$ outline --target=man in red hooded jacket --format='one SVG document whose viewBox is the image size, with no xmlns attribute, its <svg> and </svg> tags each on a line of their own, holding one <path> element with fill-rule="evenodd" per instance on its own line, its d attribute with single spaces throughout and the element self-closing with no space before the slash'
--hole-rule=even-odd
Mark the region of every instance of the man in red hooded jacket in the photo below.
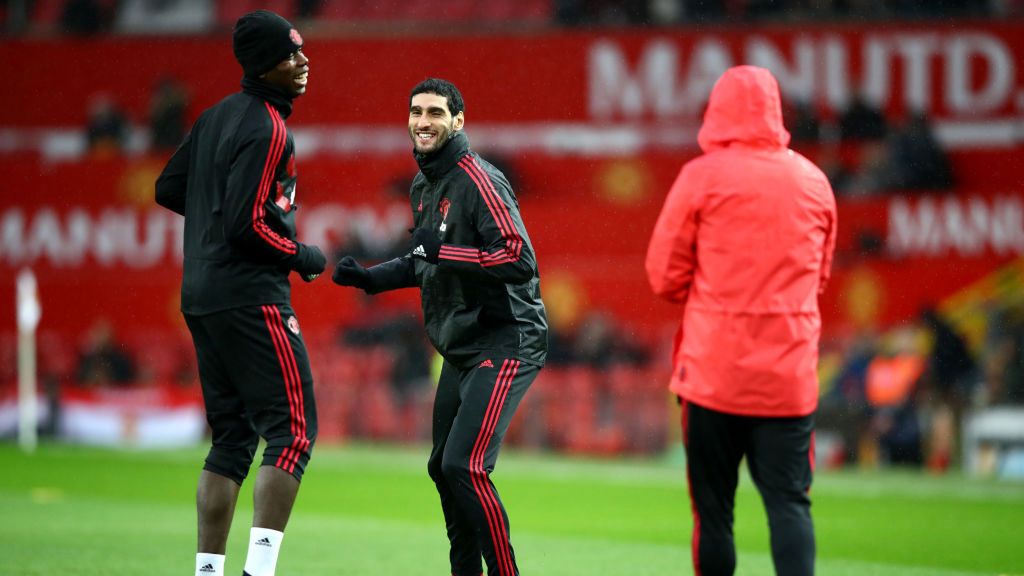
<svg viewBox="0 0 1024 576">
<path fill-rule="evenodd" d="M 654 293 L 683 307 L 682 322 L 674 345 L 671 390 L 681 398 L 683 435 L 694 521 L 692 552 L 696 575 L 733 575 L 736 563 L 732 524 L 739 463 L 746 455 L 750 473 L 761 494 L 769 521 L 776 574 L 800 576 L 814 573 L 815 545 L 809 495 L 813 469 L 813 420 L 818 398 L 817 363 L 821 323 L 817 299 L 828 278 L 835 242 L 837 206 L 826 176 L 811 162 L 788 148 L 789 134 L 783 126 L 778 84 L 769 71 L 753 66 L 737 66 L 726 71 L 713 88 L 698 139 L 704 154 L 684 165 L 668 195 L 650 241 L 645 267 Z"/>
</svg>

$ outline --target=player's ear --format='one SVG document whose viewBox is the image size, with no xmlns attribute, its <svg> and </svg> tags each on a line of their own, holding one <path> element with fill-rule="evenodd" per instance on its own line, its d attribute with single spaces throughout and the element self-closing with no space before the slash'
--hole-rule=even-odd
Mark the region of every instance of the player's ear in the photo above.
<svg viewBox="0 0 1024 576">
<path fill-rule="evenodd" d="M 464 112 L 460 111 L 453 120 L 453 127 L 455 131 L 459 131 L 463 128 L 465 121 Z"/>
</svg>

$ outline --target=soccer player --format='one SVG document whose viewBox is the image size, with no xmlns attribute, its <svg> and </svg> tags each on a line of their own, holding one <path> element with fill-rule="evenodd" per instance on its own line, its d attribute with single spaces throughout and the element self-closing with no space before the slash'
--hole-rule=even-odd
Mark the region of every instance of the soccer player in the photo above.
<svg viewBox="0 0 1024 576">
<path fill-rule="evenodd" d="M 413 182 L 410 195 L 414 226 L 411 253 L 367 269 L 348 256 L 339 260 L 332 278 L 339 285 L 357 287 L 370 294 L 406 287 L 419 287 L 427 335 L 444 360 L 434 403 L 433 446 L 427 469 L 438 490 L 450 542 L 451 569 L 454 576 L 479 576 L 482 554 L 490 576 L 511 576 L 519 573 L 510 540 L 508 516 L 490 479 L 502 441 L 519 402 L 543 365 L 547 350 L 547 320 L 541 297 L 536 259 L 512 189 L 503 174 L 470 149 L 468 137 L 462 131 L 465 121 L 463 98 L 452 82 L 429 78 L 413 88 L 410 97 L 408 128 L 420 170 Z"/>
<path fill-rule="evenodd" d="M 733 534 L 733 510 L 739 463 L 745 455 L 752 479 L 761 493 L 769 521 L 772 555 L 777 575 L 802 576 L 814 573 L 815 543 L 809 496 L 813 469 L 813 427 L 818 394 L 817 363 L 821 321 L 817 299 L 829 275 L 836 234 L 836 205 L 830 185 L 823 173 L 807 159 L 787 148 L 790 134 L 783 127 L 778 84 L 768 70 L 750 66 L 730 68 L 713 88 L 698 139 L 704 154 L 686 164 L 669 192 L 651 238 L 645 266 L 654 293 L 684 307 L 674 349 L 671 388 L 681 399 L 683 439 L 694 520 L 692 550 L 695 573 L 705 576 L 732 575 L 736 564 Z"/>
<path fill-rule="evenodd" d="M 289 271 L 295 270 L 307 283 L 324 271 L 327 261 L 318 248 L 295 241 L 295 160 L 293 139 L 284 122 L 292 110 L 292 101 L 306 91 L 309 62 L 303 52 L 303 39 L 290 23 L 273 12 L 259 10 L 240 17 L 233 31 L 233 51 L 244 72 L 240 91 L 203 112 L 156 182 L 156 202 L 185 217 L 184 256 L 181 308 L 194 341 L 212 445 L 199 479 L 197 492 L 198 536 L 195 576 L 222 576 L 225 548 L 239 489 L 248 472 L 261 436 L 267 442 L 254 488 L 254 515 L 244 573 L 254 576 L 273 576 L 283 535 L 317 431 L 312 377 L 300 327 L 290 303 Z"/>
</svg>

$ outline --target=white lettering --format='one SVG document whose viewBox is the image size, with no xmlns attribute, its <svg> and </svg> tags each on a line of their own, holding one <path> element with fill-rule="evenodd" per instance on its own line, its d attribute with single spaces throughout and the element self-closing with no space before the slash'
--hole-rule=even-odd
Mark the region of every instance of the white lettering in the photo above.
<svg viewBox="0 0 1024 576">
<path fill-rule="evenodd" d="M 152 266 L 160 260 L 166 252 L 167 232 L 167 220 L 162 212 L 154 210 L 148 213 L 145 220 L 145 225 L 140 227 L 138 218 L 133 214 L 124 260 L 127 265 L 137 268 L 144 268 Z"/>
<path fill-rule="evenodd" d="M 938 38 L 933 35 L 899 37 L 897 44 L 897 51 L 903 59 L 905 73 L 903 86 L 905 106 L 911 110 L 922 112 L 930 112 L 932 107 L 932 58 L 937 53 L 939 46 Z"/>
<path fill-rule="evenodd" d="M 1014 82 L 1015 72 L 1013 57 L 1006 46 L 996 38 L 980 34 L 956 35 L 947 41 L 946 48 L 948 71 L 946 78 L 946 86 L 947 104 L 951 112 L 965 114 L 991 111 L 1003 105 L 1010 97 Z M 976 83 L 974 75 L 979 70 L 988 70 L 987 81 L 975 89 Z"/>
<path fill-rule="evenodd" d="M 821 60 L 824 67 L 825 87 L 825 101 L 832 110 L 842 110 L 846 108 L 849 102 L 851 94 L 849 72 L 849 53 L 845 44 L 842 39 L 834 36 L 826 39 L 824 45 L 825 57 Z"/>
<path fill-rule="evenodd" d="M 20 209 L 12 209 L 5 212 L 0 220 L 0 261 L 4 262 L 13 267 L 19 265 L 25 260 L 23 239 L 24 237 L 25 219 L 24 215 Z"/>
<path fill-rule="evenodd" d="M 659 118 L 693 115 L 700 111 L 713 85 L 722 72 L 739 61 L 768 68 L 776 75 L 785 97 L 819 103 L 837 113 L 845 109 L 852 95 L 858 94 L 871 104 L 895 111 L 919 111 L 931 114 L 975 116 L 993 112 L 1012 103 L 1016 81 L 1015 54 L 999 37 L 985 32 L 947 33 L 932 31 L 918 32 L 873 33 L 856 40 L 833 32 L 820 36 L 809 33 L 796 34 L 789 45 L 758 34 L 734 44 L 712 36 L 698 36 L 691 46 L 659 37 L 640 46 L 639 55 L 628 55 L 623 45 L 608 38 L 595 41 L 588 52 L 588 109 L 593 118 L 612 116 L 635 119 L 651 116 Z"/>
<path fill-rule="evenodd" d="M 1003 256 L 1013 254 L 1024 254 L 1024 207 L 1019 198 L 998 197 L 993 201 L 992 214 L 990 221 L 990 241 L 992 249 L 997 255 Z"/>
<path fill-rule="evenodd" d="M 933 202 L 927 197 L 918 203 L 916 209 L 912 209 L 909 203 L 902 199 L 895 199 L 891 204 L 889 210 L 889 232 L 887 246 L 894 255 L 904 256 L 916 253 L 935 254 L 941 247 L 940 230 L 936 223 L 937 219 Z"/>
<path fill-rule="evenodd" d="M 130 224 L 126 226 L 126 220 L 131 217 L 127 209 L 108 209 L 103 211 L 94 226 L 93 255 L 100 264 L 108 267 L 115 264 L 128 240 Z"/>
<path fill-rule="evenodd" d="M 810 102 L 814 96 L 815 86 L 815 70 L 816 52 L 814 44 L 809 38 L 801 37 L 794 40 L 792 65 L 788 64 L 785 56 L 779 48 L 766 39 L 759 37 L 753 37 L 748 44 L 746 61 L 753 65 L 763 67 L 772 70 L 778 81 L 781 90 L 785 96 L 803 102 Z"/>
<path fill-rule="evenodd" d="M 0 263 L 12 266 L 46 261 L 56 268 L 73 268 L 82 266 L 89 257 L 102 267 L 124 265 L 134 268 L 149 268 L 170 255 L 177 263 L 182 260 L 183 220 L 175 215 L 156 209 L 143 214 L 132 208 L 107 209 L 97 217 L 80 208 L 74 208 L 62 215 L 52 208 L 44 207 L 28 218 L 21 209 L 11 209 L 0 215 Z"/>
<path fill-rule="evenodd" d="M 44 257 L 55 263 L 62 263 L 65 258 L 65 244 L 59 217 L 53 209 L 43 209 L 38 213 L 29 229 L 26 245 L 25 256 L 28 262 Z"/>
<path fill-rule="evenodd" d="M 865 43 L 863 57 L 864 61 L 861 81 L 860 95 L 871 105 L 882 107 L 886 106 L 891 95 L 890 75 L 892 74 L 891 51 L 887 37 L 869 37 Z"/>
<path fill-rule="evenodd" d="M 904 257 L 941 257 L 951 253 L 968 258 L 981 256 L 987 249 L 1000 256 L 1024 254 L 1024 208 L 1020 198 L 998 197 L 991 201 L 977 197 L 962 199 L 947 197 L 938 204 L 931 198 L 923 198 L 914 205 L 903 199 L 893 200 L 889 207 L 889 221 L 888 246 L 893 255 Z"/>
<path fill-rule="evenodd" d="M 77 266 L 82 263 L 90 246 L 93 225 L 91 216 L 84 209 L 73 209 L 68 216 L 68 231 L 64 259 L 59 262 L 54 262 L 55 265 L 60 264 L 67 266 Z"/>
<path fill-rule="evenodd" d="M 984 249 L 988 224 L 988 207 L 979 199 L 972 199 L 968 202 L 965 210 L 955 198 L 946 198 L 942 209 L 943 223 L 943 230 L 947 245 L 963 256 L 976 256 Z"/>
<path fill-rule="evenodd" d="M 714 39 L 700 41 L 695 47 L 685 79 L 685 86 L 678 110 L 687 114 L 697 114 L 702 110 L 715 83 L 722 74 L 735 63 L 726 45 Z"/>
<path fill-rule="evenodd" d="M 590 50 L 589 67 L 590 86 L 589 97 L 589 108 L 592 116 L 602 116 L 620 114 L 630 118 L 642 115 L 648 105 L 662 113 L 671 113 L 675 96 L 678 65 L 678 50 L 670 43 L 660 40 L 650 42 L 642 53 L 636 74 L 631 73 L 625 55 L 616 43 L 609 41 L 598 41 Z"/>
</svg>

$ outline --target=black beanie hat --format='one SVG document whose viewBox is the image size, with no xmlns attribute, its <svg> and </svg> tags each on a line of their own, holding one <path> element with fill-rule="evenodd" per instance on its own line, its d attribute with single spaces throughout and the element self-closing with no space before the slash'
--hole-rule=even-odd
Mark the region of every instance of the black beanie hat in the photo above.
<svg viewBox="0 0 1024 576">
<path fill-rule="evenodd" d="M 288 21 L 277 14 L 267 10 L 257 10 L 244 15 L 237 20 L 233 32 L 233 51 L 236 58 L 243 68 L 245 76 L 254 78 L 270 70 L 290 55 L 302 47 L 303 41 L 300 35 Z"/>
</svg>

